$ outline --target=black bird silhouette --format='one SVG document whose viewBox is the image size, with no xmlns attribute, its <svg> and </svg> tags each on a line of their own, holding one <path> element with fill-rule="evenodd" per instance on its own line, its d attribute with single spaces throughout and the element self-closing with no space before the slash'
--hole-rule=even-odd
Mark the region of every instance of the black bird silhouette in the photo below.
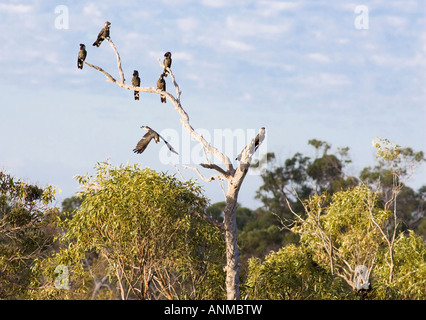
<svg viewBox="0 0 426 320">
<path fill-rule="evenodd" d="M 110 27 L 111 23 L 108 21 L 106 21 L 103 28 L 101 30 L 98 35 L 97 39 L 93 44 L 93 46 L 99 47 L 103 41 L 103 40 L 111 38 L 110 37 Z"/>
<path fill-rule="evenodd" d="M 132 81 L 132 85 L 135 87 L 139 87 L 140 85 L 140 79 L 139 74 L 137 70 L 134 70 L 133 75 Z M 134 91 L 134 98 L 135 100 L 139 100 L 139 91 Z"/>
<path fill-rule="evenodd" d="M 78 54 L 78 56 L 77 65 L 79 69 L 83 69 L 83 62 L 85 61 L 87 54 L 86 48 L 84 44 L 80 44 L 80 50 Z"/>
<path fill-rule="evenodd" d="M 144 151 L 153 138 L 157 144 L 160 140 L 160 138 L 164 141 L 170 151 L 176 154 L 178 154 L 168 142 L 160 135 L 155 131 L 149 127 L 147 126 L 141 126 L 141 128 L 148 131 L 137 144 L 136 148 L 132 150 L 134 151 L 133 152 L 140 154 Z"/>
<path fill-rule="evenodd" d="M 162 74 L 161 74 L 157 82 L 157 88 L 161 90 L 166 91 L 166 83 L 163 77 L 164 77 L 164 73 Z M 165 95 L 161 95 L 161 101 L 162 103 L 166 103 L 166 97 Z"/>
<path fill-rule="evenodd" d="M 165 57 L 163 62 L 164 66 L 164 71 L 163 73 L 166 78 L 168 74 L 167 68 L 170 68 L 172 63 L 171 52 L 167 52 L 164 54 L 164 58 Z"/>
</svg>

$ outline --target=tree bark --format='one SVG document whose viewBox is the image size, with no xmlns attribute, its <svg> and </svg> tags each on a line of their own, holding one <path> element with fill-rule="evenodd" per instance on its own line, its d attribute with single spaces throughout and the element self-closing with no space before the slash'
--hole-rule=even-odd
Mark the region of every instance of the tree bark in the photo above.
<svg viewBox="0 0 426 320">
<path fill-rule="evenodd" d="M 225 233 L 226 255 L 226 259 L 227 263 L 225 268 L 226 274 L 226 291 L 228 300 L 239 300 L 239 253 L 237 241 L 237 232 L 236 215 L 238 192 L 233 185 L 232 181 L 228 181 L 228 191 L 226 197 L 226 204 L 224 210 L 224 225 Z"/>
<path fill-rule="evenodd" d="M 239 251 L 237 241 L 237 231 L 236 214 L 238 195 L 240 188 L 248 170 L 249 165 L 240 163 L 232 178 L 228 179 L 228 185 L 226 197 L 226 204 L 224 210 L 224 222 L 225 236 L 226 254 L 227 264 L 225 268 L 226 272 L 226 284 L 227 300 L 240 300 L 239 287 Z"/>
</svg>

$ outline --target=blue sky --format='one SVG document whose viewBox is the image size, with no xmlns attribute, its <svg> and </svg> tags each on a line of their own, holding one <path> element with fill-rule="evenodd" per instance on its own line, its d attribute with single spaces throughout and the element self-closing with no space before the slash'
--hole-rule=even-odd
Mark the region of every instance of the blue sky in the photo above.
<svg viewBox="0 0 426 320">
<path fill-rule="evenodd" d="M 9 173 L 43 186 L 51 184 L 62 190 L 57 198 L 58 203 L 78 190 L 73 175 L 91 173 L 96 162 L 109 159 L 113 165 L 139 163 L 152 169 L 177 173 L 173 166 L 161 163 L 159 156 L 162 145 L 151 145 L 141 156 L 131 152 L 144 132 L 138 127 L 148 125 L 159 131 L 166 129 L 175 130 L 184 139 L 178 115 L 171 103 L 161 104 L 158 95 L 142 93 L 140 101 L 134 101 L 132 93 L 106 81 L 102 74 L 86 66 L 80 71 L 75 65 L 80 43 L 85 43 L 88 51 L 87 61 L 103 68 L 118 78 L 115 56 L 107 42 L 99 48 L 91 46 L 106 19 L 111 22 L 111 37 L 120 53 L 126 78 L 129 83 L 133 69 L 139 69 L 143 86 L 154 86 L 161 70 L 157 61 L 167 50 L 173 53 L 173 71 L 182 91 L 182 102 L 194 128 L 211 132 L 218 129 L 259 129 L 264 125 L 267 133 L 267 151 L 276 153 L 282 161 L 297 152 L 315 156 L 307 141 L 313 138 L 329 142 L 335 148 L 348 146 L 353 163 L 348 169 L 350 174 L 357 174 L 363 167 L 374 164 L 375 151 L 370 141 L 380 136 L 416 150 L 426 150 L 426 3 L 422 1 L 394 1 L 390 0 L 362 1 L 227 1 L 223 0 L 91 1 L 6 0 L 0 3 L 0 40 L 2 44 L 0 86 L 0 166 Z M 262 182 L 257 175 L 246 177 L 239 198 L 242 205 L 255 208 L 261 204 L 252 198 Z M 368 9 L 368 29 L 357 29 L 355 8 L 361 4 Z M 212 202 L 224 200 L 219 184 L 201 182 Z M 58 5 L 66 6 L 69 14 L 68 29 L 57 28 L 59 13 L 54 13 Z M 416 188 L 424 184 L 426 171 L 423 166 L 417 170 L 410 184 Z M 194 173 L 178 165 L 179 170 L 186 178 L 197 177 Z M 182 141 L 169 141 L 179 148 Z M 168 78 L 168 89 L 175 92 Z"/>
</svg>

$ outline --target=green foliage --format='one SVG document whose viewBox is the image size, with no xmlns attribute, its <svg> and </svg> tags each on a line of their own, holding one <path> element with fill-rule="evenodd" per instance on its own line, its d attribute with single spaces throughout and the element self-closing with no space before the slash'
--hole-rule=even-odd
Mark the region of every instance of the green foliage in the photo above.
<svg viewBox="0 0 426 320">
<path fill-rule="evenodd" d="M 422 238 L 414 233 L 412 230 L 407 233 L 400 233 L 395 243 L 393 252 L 394 256 L 395 266 L 393 281 L 389 284 L 388 279 L 390 270 L 386 262 L 389 258 L 387 252 L 382 252 L 376 267 L 372 276 L 373 287 L 370 297 L 377 299 L 400 299 L 411 300 L 418 299 L 423 300 L 426 296 L 426 245 Z"/>
<path fill-rule="evenodd" d="M 245 249 L 249 252 L 248 256 L 255 256 L 260 257 L 266 254 L 271 250 L 277 250 L 280 246 L 298 241 L 298 237 L 286 230 L 282 230 L 278 220 L 274 214 L 287 221 L 292 221 L 294 216 L 289 207 L 305 216 L 303 204 L 300 200 L 307 199 L 316 193 L 333 193 L 350 188 L 358 183 L 356 178 L 345 175 L 343 171 L 346 164 L 352 162 L 348 158 L 349 148 L 338 148 L 336 156 L 328 153 L 332 146 L 324 141 L 313 139 L 307 142 L 316 149 L 316 157 L 312 159 L 299 153 L 284 161 L 283 165 L 279 165 L 275 160 L 275 156 L 270 156 L 270 167 L 261 176 L 263 182 L 256 194 L 256 198 L 261 200 L 265 207 L 253 217 L 260 222 L 253 223 L 249 222 L 246 229 L 240 234 L 241 244 L 245 243 Z"/>
<path fill-rule="evenodd" d="M 182 182 L 172 176 L 136 166 L 113 167 L 107 163 L 97 163 L 95 176 L 76 176 L 84 191 L 62 202 L 62 211 L 49 207 L 55 191 L 52 187 L 40 188 L 0 172 L 0 299 L 223 299 L 225 295 L 224 248 L 223 235 L 218 230 L 194 213 L 207 211 L 215 220 L 222 221 L 225 202 L 219 202 L 209 206 L 201 188 L 194 181 Z M 263 183 L 255 196 L 263 202 L 263 207 L 253 210 L 241 206 L 237 208 L 238 243 L 240 250 L 241 296 L 250 299 L 423 299 L 426 295 L 426 220 L 424 216 L 425 186 L 416 191 L 405 185 L 416 166 L 425 161 L 423 153 L 399 146 L 384 138 L 372 143 L 377 150 L 377 164 L 360 170 L 359 178 L 348 176 L 345 172 L 349 159 L 349 148 L 338 148 L 333 154 L 330 143 L 314 139 L 307 141 L 315 150 L 315 157 L 311 158 L 299 153 L 279 164 L 272 152 L 263 159 L 271 165 L 261 176 Z M 369 273 L 370 290 L 360 293 L 355 290 L 356 266 L 367 266 Z M 70 288 L 62 287 L 61 277 L 69 281 Z"/>
<path fill-rule="evenodd" d="M 96 166 L 97 171 L 94 177 L 84 176 L 76 176 L 84 191 L 79 195 L 84 199 L 71 218 L 61 223 L 62 229 L 67 231 L 60 241 L 68 246 L 60 250 L 51 260 L 47 273 L 52 276 L 53 267 L 59 264 L 68 265 L 72 278 L 71 285 L 73 293 L 88 292 L 90 277 L 83 262 L 90 252 L 95 252 L 107 265 L 104 275 L 108 275 L 110 283 L 120 288 L 118 293 L 121 298 L 156 299 L 223 298 L 224 273 L 221 269 L 224 250 L 221 234 L 208 223 L 193 214 L 198 211 L 203 211 L 207 204 L 207 200 L 202 194 L 202 189 L 192 181 L 182 182 L 172 176 L 137 166 L 128 166 L 112 167 L 107 163 L 101 163 Z M 50 288 L 54 278 L 50 278 Z"/>
<path fill-rule="evenodd" d="M 252 219 L 248 221 L 238 235 L 238 242 L 241 249 L 241 259 L 243 264 L 245 264 L 246 260 L 251 257 L 263 257 L 264 255 L 272 250 L 277 250 L 284 245 L 297 241 L 297 236 L 291 233 L 282 232 L 280 223 L 277 218 L 268 211 L 260 209 L 256 209 L 252 214 Z"/>
<path fill-rule="evenodd" d="M 263 181 L 263 185 L 259 189 L 256 194 L 256 198 L 261 200 L 266 208 L 275 212 L 289 213 L 285 204 L 285 198 L 292 198 L 292 187 L 295 187 L 298 194 L 307 195 L 311 194 L 311 190 L 307 185 L 307 168 L 309 164 L 309 158 L 304 156 L 297 152 L 292 158 L 285 160 L 284 166 L 278 166 L 272 161 L 272 168 L 265 171 L 261 176 Z"/>
<path fill-rule="evenodd" d="M 398 193 L 414 172 L 415 167 L 426 161 L 426 160 L 422 151 L 416 152 L 412 149 L 408 147 L 404 148 L 388 140 L 389 139 L 378 138 L 378 140 L 373 140 L 372 143 L 377 150 L 376 156 L 379 161 L 373 172 L 370 167 L 366 168 L 361 174 L 365 181 L 366 179 L 371 180 L 366 182 L 372 183 L 376 183 L 376 185 L 383 184 L 385 188 L 395 187 Z"/>
<path fill-rule="evenodd" d="M 261 175 L 263 184 L 256 193 L 256 198 L 261 200 L 264 204 L 265 208 L 285 218 L 290 218 L 292 215 L 287 205 L 287 200 L 295 209 L 301 209 L 299 199 L 306 199 L 315 193 L 322 193 L 327 192 L 332 193 L 349 188 L 358 184 L 357 178 L 345 175 L 344 171 L 345 165 L 352 161 L 348 158 L 349 147 L 339 148 L 336 155 L 326 153 L 331 149 L 331 145 L 323 141 L 312 139 L 308 143 L 316 149 L 317 153 L 316 158 L 312 159 L 301 154 L 297 153 L 291 158 L 285 160 L 282 166 L 271 160 L 271 168 L 267 170 Z M 322 155 L 319 151 L 323 148 Z"/>
<path fill-rule="evenodd" d="M 82 196 L 72 196 L 72 197 L 64 199 L 62 202 L 62 212 L 71 213 L 80 207 L 83 200 Z"/>
<path fill-rule="evenodd" d="M 246 207 L 243 207 L 239 204 L 237 204 L 236 216 L 237 226 L 238 231 L 241 231 L 247 223 L 248 221 L 252 221 L 253 219 L 253 214 L 252 210 Z M 223 223 L 223 217 L 224 219 L 223 213 L 224 207 L 225 209 L 226 202 L 222 201 L 213 204 L 206 209 L 207 213 L 212 217 L 218 221 Z"/>
<path fill-rule="evenodd" d="M 275 300 L 286 299 L 296 300 L 319 299 L 332 299 L 341 298 L 349 293 L 342 290 L 342 283 L 338 278 L 334 278 L 324 269 L 312 260 L 310 252 L 304 247 L 290 244 L 266 256 L 263 262 L 258 258 L 250 258 L 248 268 L 249 274 L 247 279 L 245 291 L 248 299 L 271 299 Z"/>
<path fill-rule="evenodd" d="M 240 267 L 243 277 L 247 267 L 247 260 L 251 257 L 262 257 L 271 250 L 277 250 L 284 245 L 288 243 L 296 242 L 298 237 L 292 233 L 283 233 L 280 229 L 280 224 L 276 217 L 269 212 L 260 208 L 254 211 L 248 208 L 238 205 L 236 212 L 236 216 L 238 235 L 238 243 L 240 250 Z M 219 221 L 223 221 L 223 210 L 225 206 L 225 202 L 217 202 L 207 208 L 207 213 Z"/>
<path fill-rule="evenodd" d="M 377 150 L 377 155 L 378 162 L 373 168 L 369 166 L 363 169 L 360 173 L 360 179 L 371 187 L 380 190 L 381 200 L 384 202 L 387 209 L 392 209 L 397 215 L 397 226 L 403 230 L 412 229 L 418 231 L 419 222 L 418 217 L 423 211 L 424 198 L 422 194 L 422 187 L 416 192 L 405 184 L 412 175 L 416 167 L 426 161 L 422 151 L 416 152 L 410 148 L 403 148 L 386 139 L 379 138 L 373 141 L 373 145 Z"/>
<path fill-rule="evenodd" d="M 344 191 L 336 192 L 332 196 L 322 195 L 315 195 L 304 201 L 305 216 L 298 215 L 292 231 L 300 235 L 300 243 L 288 245 L 266 256 L 263 262 L 256 258 L 250 259 L 247 278 L 247 294 L 250 299 L 352 299 L 361 297 L 371 299 L 424 299 L 426 292 L 426 246 L 423 240 L 412 231 L 407 233 L 399 232 L 394 242 L 386 232 L 389 220 L 393 218 L 392 212 L 384 209 L 379 193 L 371 191 L 365 184 Z M 368 269 L 371 288 L 367 293 L 359 294 L 355 291 L 356 266 L 364 266 Z"/>
<path fill-rule="evenodd" d="M 32 269 L 38 259 L 45 257 L 54 244 L 53 239 L 55 231 L 50 225 L 58 211 L 47 207 L 54 198 L 54 188 L 49 186 L 44 189 L 13 177 L 0 171 L 0 299 L 20 299 L 27 298 L 28 291 L 32 287 L 34 276 Z"/>
<path fill-rule="evenodd" d="M 374 263 L 376 253 L 383 244 L 380 232 L 376 225 L 383 226 L 390 216 L 390 212 L 380 209 L 377 203 L 377 195 L 363 185 L 333 194 L 329 206 L 326 196 L 314 196 L 306 202 L 307 218 L 298 222 L 293 230 L 301 235 L 300 243 L 311 249 L 317 262 L 322 266 L 329 269 L 332 274 L 336 274 L 343 278 L 349 285 L 354 286 L 353 271 L 357 265 L 365 265 L 370 268 Z"/>
<path fill-rule="evenodd" d="M 405 163 L 420 163 L 426 161 L 424 157 L 424 153 L 422 151 L 416 152 L 411 148 L 407 147 L 403 148 L 387 139 L 383 138 L 378 138 L 378 140 L 373 140 L 372 143 L 377 150 L 376 156 L 394 165 L 394 168 L 407 169 Z"/>
<path fill-rule="evenodd" d="M 322 157 L 314 160 L 309 166 L 307 170 L 307 174 L 313 179 L 318 182 L 316 183 L 320 186 L 325 190 L 330 182 L 335 180 L 341 177 L 342 173 L 342 165 L 335 155 L 323 155 Z"/>
</svg>

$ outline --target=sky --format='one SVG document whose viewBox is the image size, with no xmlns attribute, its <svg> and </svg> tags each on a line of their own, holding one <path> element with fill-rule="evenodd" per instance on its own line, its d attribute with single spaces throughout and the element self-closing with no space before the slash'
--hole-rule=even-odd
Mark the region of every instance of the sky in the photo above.
<svg viewBox="0 0 426 320">
<path fill-rule="evenodd" d="M 331 152 L 347 145 L 353 163 L 347 168 L 349 174 L 356 175 L 363 167 L 375 165 L 375 150 L 370 142 L 378 137 L 386 138 L 402 146 L 426 153 L 426 2 L 406 0 L 339 1 L 313 0 L 289 1 L 213 0 L 99 1 L 3 0 L 0 4 L 0 69 L 0 168 L 10 174 L 40 186 L 53 185 L 58 189 L 56 204 L 80 190 L 74 175 L 93 174 L 97 162 L 109 161 L 113 165 L 137 164 L 188 179 L 197 179 L 212 203 L 225 200 L 222 188 L 217 181 L 206 183 L 185 166 L 197 167 L 207 177 L 211 172 L 198 166 L 203 160 L 196 143 L 190 140 L 172 103 L 161 104 L 159 95 L 143 92 L 139 101 L 133 100 L 133 93 L 107 81 L 103 74 L 85 65 L 82 71 L 77 68 L 77 56 L 80 42 L 87 46 L 87 62 L 101 67 L 118 79 L 116 56 L 106 41 L 98 48 L 91 46 L 105 21 L 111 21 L 111 37 L 120 54 L 127 84 L 131 82 L 133 70 L 137 69 L 141 77 L 141 86 L 154 87 L 162 70 L 158 62 L 167 50 L 172 52 L 172 69 L 182 92 L 181 102 L 194 128 L 232 159 L 240 152 L 242 142 L 249 142 L 262 127 L 266 127 L 266 139 L 259 154 L 273 151 L 281 162 L 298 152 L 314 157 L 315 151 L 306 143 L 311 139 L 323 140 L 332 145 Z M 143 134 L 142 125 L 147 125 L 164 135 L 180 155 L 173 158 L 163 144 L 151 144 L 141 156 L 131 152 Z M 262 182 L 259 173 L 251 170 L 243 183 L 239 197 L 240 205 L 254 209 L 262 205 L 254 197 Z M 423 166 L 417 169 L 409 184 L 415 189 L 425 184 L 426 170 Z M 166 80 L 168 92 L 175 94 L 175 89 L 169 76 Z"/>
</svg>

